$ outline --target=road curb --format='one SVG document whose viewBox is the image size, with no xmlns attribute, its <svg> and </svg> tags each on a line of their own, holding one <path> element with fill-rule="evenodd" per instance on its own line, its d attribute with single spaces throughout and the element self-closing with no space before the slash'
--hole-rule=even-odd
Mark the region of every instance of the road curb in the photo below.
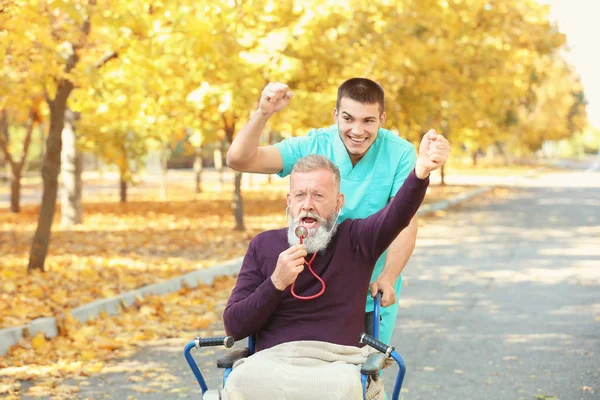
<svg viewBox="0 0 600 400">
<path fill-rule="evenodd" d="M 118 312 L 121 304 L 128 306 L 132 304 L 136 298 L 151 294 L 165 294 L 179 290 L 184 284 L 188 287 L 196 287 L 201 283 L 210 285 L 218 275 L 232 275 L 238 272 L 241 266 L 242 258 L 238 258 L 209 268 L 197 270 L 169 280 L 142 287 L 111 298 L 101 299 L 76 308 L 71 311 L 71 315 L 83 323 L 98 316 L 102 311 L 115 316 Z M 26 328 L 32 336 L 42 331 L 48 339 L 54 337 L 58 334 L 57 322 L 55 317 L 45 317 L 36 319 L 26 325 L 2 329 L 0 331 L 0 355 L 6 354 L 11 346 L 15 345 L 22 337 Z"/>
<path fill-rule="evenodd" d="M 241 266 L 243 258 L 238 258 L 219 265 L 194 271 L 166 281 L 152 284 L 106 299 L 100 299 L 76 308 L 71 311 L 71 316 L 83 323 L 98 316 L 102 311 L 114 316 L 118 312 L 121 304 L 128 306 L 132 304 L 136 298 L 151 294 L 166 294 L 179 290 L 184 284 L 188 287 L 196 287 L 201 283 L 211 285 L 217 276 L 226 275 L 232 275 L 238 272 Z M 42 331 L 49 339 L 59 334 L 55 317 L 46 317 L 36 319 L 25 325 L 21 326 L 0 329 L 0 355 L 6 354 L 10 348 L 23 337 L 24 330 L 28 330 L 32 336 Z M 492 190 L 494 187 L 483 187 L 475 190 L 460 194 L 448 200 L 443 200 L 435 203 L 423 205 L 416 214 L 422 216 L 446 209 Z"/>
</svg>

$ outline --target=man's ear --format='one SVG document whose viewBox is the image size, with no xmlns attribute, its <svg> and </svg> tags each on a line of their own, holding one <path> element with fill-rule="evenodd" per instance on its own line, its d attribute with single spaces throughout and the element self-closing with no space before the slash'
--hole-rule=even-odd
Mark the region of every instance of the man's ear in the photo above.
<svg viewBox="0 0 600 400">
<path fill-rule="evenodd" d="M 345 200 L 343 192 L 338 194 L 337 205 L 338 213 L 342 210 L 344 203 Z"/>
<path fill-rule="evenodd" d="M 383 112 L 382 113 L 380 117 L 380 125 L 383 126 L 386 120 L 386 115 L 385 111 Z"/>
<path fill-rule="evenodd" d="M 335 123 L 337 124 L 338 112 L 337 108 L 334 108 L 333 112 L 333 116 L 334 122 Z"/>
<path fill-rule="evenodd" d="M 288 193 L 286 197 L 286 201 L 288 208 L 291 205 L 290 194 Z"/>
</svg>

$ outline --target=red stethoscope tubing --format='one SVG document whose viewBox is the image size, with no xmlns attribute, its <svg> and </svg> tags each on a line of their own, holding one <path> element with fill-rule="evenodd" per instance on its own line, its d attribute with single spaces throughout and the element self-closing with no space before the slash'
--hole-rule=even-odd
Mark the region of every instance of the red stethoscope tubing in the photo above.
<svg viewBox="0 0 600 400">
<path fill-rule="evenodd" d="M 295 281 L 292 285 L 291 290 L 291 294 L 296 298 L 300 300 L 309 300 L 314 299 L 320 296 L 324 293 L 326 287 L 325 283 L 313 270 L 311 265 L 316 257 L 317 252 L 315 252 L 309 262 L 303 261 L 308 266 L 309 270 L 320 282 L 322 286 L 321 290 L 316 294 L 309 296 L 300 296 L 295 293 L 294 289 Z M 303 239 L 304 238 L 300 237 L 300 244 L 303 244 Z"/>
</svg>

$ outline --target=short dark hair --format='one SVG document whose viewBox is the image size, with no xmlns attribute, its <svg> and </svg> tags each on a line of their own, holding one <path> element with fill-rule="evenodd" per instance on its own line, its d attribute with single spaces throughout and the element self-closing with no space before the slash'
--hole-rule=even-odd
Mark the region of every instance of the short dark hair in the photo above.
<svg viewBox="0 0 600 400">
<path fill-rule="evenodd" d="M 372 104 L 377 103 L 380 108 L 380 113 L 384 112 L 384 90 L 379 84 L 369 79 L 363 78 L 351 78 L 340 85 L 338 89 L 336 108 L 339 110 L 341 98 L 346 97 L 363 104 Z"/>
</svg>

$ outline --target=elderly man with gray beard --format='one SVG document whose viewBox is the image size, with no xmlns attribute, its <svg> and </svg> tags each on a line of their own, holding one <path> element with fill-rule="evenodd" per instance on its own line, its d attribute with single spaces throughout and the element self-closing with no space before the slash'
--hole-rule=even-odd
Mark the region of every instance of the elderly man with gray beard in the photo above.
<svg viewBox="0 0 600 400">
<path fill-rule="evenodd" d="M 224 312 L 225 331 L 237 340 L 255 334 L 256 354 L 236 364 L 224 388 L 225 398 L 234 399 L 297 398 L 362 399 L 359 369 L 354 362 L 367 354 L 359 347 L 359 338 L 365 327 L 365 295 L 375 263 L 379 257 L 411 220 L 423 201 L 429 181 L 430 172 L 442 166 L 448 157 L 450 149 L 447 139 L 430 131 L 422 139 L 416 165 L 395 197 L 385 208 L 365 219 L 344 220 L 339 226 L 336 219 L 344 203 L 344 196 L 340 191 L 339 169 L 324 156 L 312 155 L 299 159 L 290 176 L 290 190 L 287 196 L 289 227 L 260 233 L 251 241 L 235 286 Z M 294 232 L 299 225 L 309 233 L 301 244 Z M 315 369 L 322 366 L 334 368 L 325 372 Z M 321 346 L 325 343 L 327 347 L 326 353 Z"/>
</svg>

